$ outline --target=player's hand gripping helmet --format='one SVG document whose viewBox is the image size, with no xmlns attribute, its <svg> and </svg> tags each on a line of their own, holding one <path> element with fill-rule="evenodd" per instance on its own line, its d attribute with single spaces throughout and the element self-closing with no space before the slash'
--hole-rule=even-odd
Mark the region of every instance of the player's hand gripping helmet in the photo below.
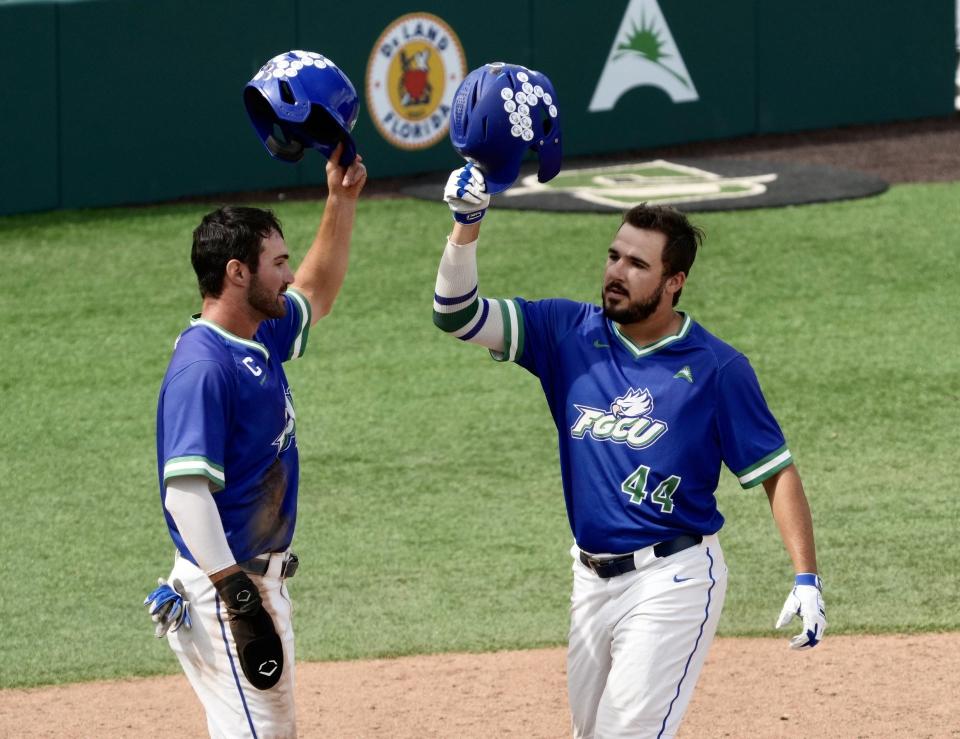
<svg viewBox="0 0 960 739">
<path fill-rule="evenodd" d="M 559 173 L 562 156 L 562 140 L 559 114 L 554 87 L 546 75 L 519 65 L 498 62 L 485 65 L 468 74 L 455 94 L 451 114 L 450 135 L 454 148 L 464 158 L 477 164 L 485 176 L 487 191 L 492 194 L 507 190 L 518 178 L 522 157 L 529 148 L 536 151 L 539 157 L 538 181 L 547 182 Z"/>
<path fill-rule="evenodd" d="M 359 98 L 351 81 L 332 61 L 315 52 L 295 50 L 276 56 L 266 63 L 246 86 L 243 95 L 245 106 L 255 129 L 271 156 L 294 164 L 303 157 L 305 147 L 316 148 L 328 158 L 341 140 L 345 145 L 339 162 L 346 167 L 355 159 L 356 149 L 351 134 L 359 113 Z M 274 137 L 274 126 L 278 127 L 284 140 Z"/>
</svg>

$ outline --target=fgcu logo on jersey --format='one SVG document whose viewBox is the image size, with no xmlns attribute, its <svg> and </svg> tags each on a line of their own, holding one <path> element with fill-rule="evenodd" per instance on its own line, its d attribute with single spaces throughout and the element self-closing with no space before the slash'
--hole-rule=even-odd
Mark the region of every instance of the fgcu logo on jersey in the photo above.
<svg viewBox="0 0 960 739">
<path fill-rule="evenodd" d="M 653 409 L 653 398 L 647 389 L 631 389 L 623 395 L 615 399 L 608 410 L 600 409 L 574 404 L 580 415 L 571 429 L 571 433 L 574 438 L 583 438 L 588 434 L 596 440 L 624 443 L 635 449 L 640 449 L 650 446 L 668 430 L 667 423 L 649 417 Z"/>
<path fill-rule="evenodd" d="M 405 15 L 395 20 L 383 31 L 371 51 L 366 74 L 367 102 L 370 115 L 381 135 L 396 148 L 411 150 L 432 146 L 447 136 L 451 104 L 455 92 L 466 73 L 466 64 L 462 45 L 451 27 L 438 17 L 428 13 L 419 12 Z"/>
</svg>

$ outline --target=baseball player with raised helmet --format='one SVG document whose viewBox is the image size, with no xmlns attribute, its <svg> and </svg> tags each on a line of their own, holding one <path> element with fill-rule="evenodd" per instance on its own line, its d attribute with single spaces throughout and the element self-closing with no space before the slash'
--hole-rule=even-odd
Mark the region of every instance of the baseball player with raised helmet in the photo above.
<svg viewBox="0 0 960 739">
<path fill-rule="evenodd" d="M 349 138 L 349 127 L 327 127 L 340 140 L 323 142 L 330 157 L 325 170 L 329 194 L 316 236 L 294 276 L 280 223 L 270 211 L 247 207 L 224 207 L 207 214 L 193 233 L 192 261 L 202 297 L 202 310 L 179 336 L 160 390 L 157 415 L 157 460 L 163 513 L 177 552 L 171 574 L 145 601 L 156 625 L 156 636 L 166 637 L 205 710 L 211 737 L 295 737 L 294 680 L 294 639 L 286 580 L 295 573 L 299 561 L 290 549 L 296 521 L 299 469 L 294 402 L 282 364 L 305 354 L 310 327 L 331 310 L 346 274 L 357 201 L 366 181 L 366 171 Z M 289 157 L 315 144 L 292 128 L 284 133 L 295 141 L 277 141 Z M 348 92 L 324 61 L 321 80 L 333 78 L 332 92 L 341 97 Z M 332 91 L 321 84 L 312 90 L 316 102 Z"/>
<path fill-rule="evenodd" d="M 745 489 L 762 485 L 797 576 L 776 624 L 779 628 L 800 615 L 804 629 L 789 642 L 795 650 L 816 646 L 826 626 L 810 511 L 793 458 L 747 358 L 676 308 L 703 234 L 672 207 L 641 205 L 629 209 L 607 250 L 600 305 L 563 300 L 490 299 L 479 294 L 476 252 L 481 222 L 493 192 L 503 192 L 516 178 L 527 143 L 539 154 L 541 182 L 558 171 L 559 115 L 521 123 L 534 137 L 514 136 L 509 117 L 501 135 L 496 122 L 502 102 L 530 97 L 523 84 L 536 81 L 533 94 L 548 89 L 555 108 L 555 94 L 543 74 L 512 65 L 488 65 L 464 79 L 465 103 L 450 125 L 455 148 L 471 161 L 451 174 L 443 197 L 456 219 L 440 263 L 434 294 L 435 325 L 461 340 L 487 347 L 495 360 L 515 362 L 539 378 L 558 433 L 562 483 L 572 534 L 573 584 L 567 670 L 573 732 L 575 737 L 670 737 L 677 732 L 719 621 L 727 583 L 727 568 L 717 535 L 724 522 L 714 498 L 722 465 L 728 466 Z M 470 127 L 479 110 L 485 118 L 483 135 L 474 135 Z"/>
</svg>

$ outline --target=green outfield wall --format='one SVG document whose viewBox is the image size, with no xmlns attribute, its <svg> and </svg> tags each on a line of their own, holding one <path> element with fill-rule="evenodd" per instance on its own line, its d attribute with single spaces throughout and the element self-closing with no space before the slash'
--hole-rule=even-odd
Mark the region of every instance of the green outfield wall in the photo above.
<svg viewBox="0 0 960 739">
<path fill-rule="evenodd" d="M 0 5 L 0 68 L 5 69 L 8 86 L 0 106 L 0 213 L 53 209 L 61 206 L 59 190 L 59 123 L 56 5 L 51 4 Z"/>
<path fill-rule="evenodd" d="M 458 162 L 445 134 L 449 99 L 463 73 L 487 61 L 504 60 L 536 67 L 550 76 L 558 92 L 566 155 L 582 155 L 717 138 L 949 115 L 953 110 L 954 0 L 916 0 L 907 8 L 866 0 L 787 2 L 783 0 L 730 0 L 724 3 L 698 3 L 687 0 L 608 0 L 591 3 L 538 0 L 516 0 L 507 12 L 477 11 L 436 0 L 413 4 L 375 0 L 331 3 L 303 0 L 209 0 L 199 3 L 182 0 L 101 0 L 29 3 L 0 1 L 0 58 L 7 73 L 0 123 L 0 213 L 158 201 L 193 195 L 302 186 L 323 182 L 323 158 L 312 155 L 296 166 L 269 159 L 248 123 L 241 101 L 242 86 L 269 57 L 292 48 L 316 50 L 333 59 L 352 79 L 364 101 L 354 136 L 374 178 L 446 169 Z M 429 82 L 413 86 L 411 66 Z"/>
</svg>

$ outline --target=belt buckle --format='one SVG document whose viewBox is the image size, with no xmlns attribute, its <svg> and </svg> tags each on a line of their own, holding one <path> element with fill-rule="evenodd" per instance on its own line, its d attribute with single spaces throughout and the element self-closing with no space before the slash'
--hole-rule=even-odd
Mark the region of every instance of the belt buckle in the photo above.
<svg viewBox="0 0 960 739">
<path fill-rule="evenodd" d="M 281 578 L 289 578 L 294 576 L 299 566 L 299 557 L 294 553 L 290 551 L 289 555 L 283 563 L 280 575 Z"/>
<path fill-rule="evenodd" d="M 585 552 L 581 550 L 580 555 L 581 562 L 590 570 L 599 576 L 598 568 L 600 561 Z"/>
</svg>

